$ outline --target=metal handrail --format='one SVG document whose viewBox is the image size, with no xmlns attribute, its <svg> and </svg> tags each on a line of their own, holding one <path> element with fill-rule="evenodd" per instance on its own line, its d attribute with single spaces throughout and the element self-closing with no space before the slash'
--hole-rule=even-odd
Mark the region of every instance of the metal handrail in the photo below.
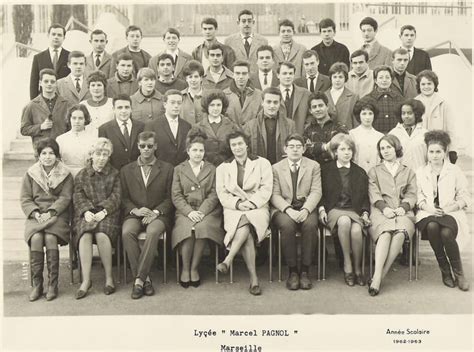
<svg viewBox="0 0 474 352">
<path fill-rule="evenodd" d="M 453 49 L 460 57 L 463 63 L 471 70 L 472 70 L 472 66 L 467 58 L 460 48 L 454 41 L 451 40 L 447 40 L 432 46 L 424 49 L 427 52 L 431 50 L 447 44 L 449 44 L 449 53 L 450 55 Z"/>
<path fill-rule="evenodd" d="M 397 20 L 396 16 L 392 16 L 392 17 L 388 19 L 380 24 L 379 24 L 378 28 L 384 27 L 386 25 L 390 22 L 393 21 L 395 21 L 395 27 L 397 27 L 397 23 L 396 19 Z"/>
<path fill-rule="evenodd" d="M 69 30 L 72 25 L 72 24 L 76 24 L 83 28 L 89 32 L 91 32 L 93 31 L 81 22 L 76 19 L 72 16 L 71 16 L 68 21 L 65 27 L 67 31 L 68 30 Z"/>
<path fill-rule="evenodd" d="M 6 61 L 7 59 L 16 49 L 21 48 L 36 52 L 38 53 L 43 51 L 27 45 L 19 42 L 15 42 L 4 56 L 2 62 Z"/>
</svg>

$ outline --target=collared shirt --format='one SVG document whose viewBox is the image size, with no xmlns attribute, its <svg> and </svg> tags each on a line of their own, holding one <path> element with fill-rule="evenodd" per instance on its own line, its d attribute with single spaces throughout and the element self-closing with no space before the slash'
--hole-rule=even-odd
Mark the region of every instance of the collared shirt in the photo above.
<svg viewBox="0 0 474 352">
<path fill-rule="evenodd" d="M 167 120 L 174 137 L 175 138 L 177 137 L 178 125 L 178 117 L 174 118 L 169 118 L 165 113 L 165 116 Z"/>
<path fill-rule="evenodd" d="M 210 75 L 215 83 L 217 83 L 224 72 L 224 67 L 221 67 L 221 68 L 217 73 L 210 69 L 209 70 Z"/>
<path fill-rule="evenodd" d="M 55 53 L 54 50 L 57 50 L 58 59 L 58 61 L 62 51 L 62 47 L 55 49 L 50 47 L 49 50 L 51 61 L 52 62 L 54 63 L 54 57 Z"/>
<path fill-rule="evenodd" d="M 125 122 L 127 127 L 129 136 L 130 136 L 132 128 L 132 123 L 130 118 L 125 121 L 121 121 L 120 119 L 116 118 L 116 122 L 117 122 L 122 133 L 123 135 L 125 129 L 124 122 Z"/>
<path fill-rule="evenodd" d="M 280 90 L 284 101 L 286 101 L 286 97 L 287 89 L 289 89 L 289 94 L 290 98 L 291 98 L 293 91 L 293 85 L 291 85 L 291 86 L 287 88 L 282 86 L 281 84 L 279 87 Z"/>
<path fill-rule="evenodd" d="M 204 165 L 204 161 L 202 161 L 195 167 L 193 166 L 189 160 L 188 161 L 190 166 L 195 176 L 197 177 L 202 169 L 203 165 Z"/>
<path fill-rule="evenodd" d="M 341 163 L 338 159 L 336 162 L 337 169 L 338 168 L 350 168 L 350 162 L 349 162 L 345 164 Z"/>
<path fill-rule="evenodd" d="M 400 166 L 400 162 L 397 160 L 393 162 L 389 162 L 385 160 L 383 162 L 386 167 L 392 176 L 395 177 L 396 174 Z"/>
<path fill-rule="evenodd" d="M 42 94 L 42 97 L 51 113 L 53 112 L 54 107 L 57 100 L 58 95 L 56 93 L 53 98 L 49 99 L 43 96 Z"/>
<path fill-rule="evenodd" d="M 260 83 L 261 83 L 262 91 L 267 88 L 270 87 L 273 79 L 273 71 L 271 70 L 268 72 L 266 72 L 267 76 L 267 83 L 266 85 L 264 84 L 265 80 L 265 72 L 259 70 L 258 74 Z"/>
<path fill-rule="evenodd" d="M 348 75 L 348 79 L 345 85 L 350 90 L 355 93 L 359 95 L 360 98 L 368 94 L 372 91 L 374 87 L 374 83 L 373 72 L 371 69 L 367 69 L 366 71 L 359 76 L 352 69 Z"/>
<path fill-rule="evenodd" d="M 316 84 L 319 74 L 318 72 L 317 72 L 313 79 L 313 84 L 315 91 L 316 89 Z M 310 89 L 311 81 L 311 77 L 308 75 L 306 75 L 307 85 L 308 90 Z"/>
<path fill-rule="evenodd" d="M 219 124 L 222 122 L 222 118 L 223 117 L 219 116 L 216 118 L 210 116 L 212 115 L 208 115 L 208 120 L 210 124 L 216 123 Z"/>
<path fill-rule="evenodd" d="M 343 87 L 339 89 L 331 88 L 330 93 L 333 100 L 334 104 L 337 104 L 337 102 L 340 97 L 341 96 L 344 89 L 344 85 Z"/>
<path fill-rule="evenodd" d="M 188 94 L 192 101 L 197 97 L 198 99 L 202 97 L 203 93 L 202 88 L 201 89 L 198 93 L 193 93 L 189 88 L 188 90 Z"/>
<path fill-rule="evenodd" d="M 296 169 L 299 170 L 301 165 L 302 159 L 298 160 L 300 161 L 294 162 L 287 158 L 288 163 L 291 171 L 293 171 L 293 164 L 297 163 L 296 164 Z"/>
<path fill-rule="evenodd" d="M 291 41 L 287 43 L 280 42 L 281 49 L 282 51 L 284 56 L 284 60 L 287 61 L 289 60 L 289 55 L 291 51 L 293 42 Z"/>
<path fill-rule="evenodd" d="M 401 74 L 397 73 L 394 69 L 394 76 L 397 80 L 400 86 L 402 92 L 403 94 L 404 88 L 404 83 L 406 75 L 406 71 Z"/>
<path fill-rule="evenodd" d="M 84 76 L 83 75 L 79 77 L 76 77 L 71 74 L 70 73 L 70 77 L 75 88 L 76 84 L 78 78 L 79 80 L 79 84 L 81 88 L 82 89 L 84 78 Z"/>
<path fill-rule="evenodd" d="M 137 163 L 141 170 L 142 177 L 145 185 L 147 185 L 148 180 L 151 173 L 152 168 L 156 161 L 156 157 L 154 157 L 152 161 L 147 163 L 144 163 L 141 158 L 141 156 L 139 156 L 137 160 Z"/>
<path fill-rule="evenodd" d="M 409 56 L 409 60 L 410 62 L 413 57 L 414 47 L 409 48 L 401 46 L 401 48 L 403 48 L 408 51 Z"/>
<path fill-rule="evenodd" d="M 253 37 L 253 33 L 251 33 L 251 34 L 247 36 L 242 34 L 240 34 L 241 36 L 242 42 L 244 46 L 245 44 L 245 40 L 247 37 L 247 40 L 250 46 L 252 43 Z"/>
<path fill-rule="evenodd" d="M 365 42 L 362 47 L 365 51 L 366 50 L 369 55 L 373 47 L 373 44 L 377 41 L 375 40 L 371 41 L 373 42 Z"/>
<path fill-rule="evenodd" d="M 174 63 L 176 63 L 178 58 L 179 50 L 180 49 L 176 49 L 175 51 L 166 50 L 165 52 L 173 57 Z"/>
<path fill-rule="evenodd" d="M 94 65 L 94 67 L 97 59 L 98 54 L 99 56 L 100 63 L 102 63 L 104 58 L 104 51 L 101 53 L 92 52 L 92 56 Z"/>
</svg>

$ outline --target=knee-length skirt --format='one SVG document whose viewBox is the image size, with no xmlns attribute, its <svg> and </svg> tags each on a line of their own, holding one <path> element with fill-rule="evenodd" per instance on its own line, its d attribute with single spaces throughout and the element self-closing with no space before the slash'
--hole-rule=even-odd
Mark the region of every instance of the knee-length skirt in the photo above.
<svg viewBox="0 0 474 352">
<path fill-rule="evenodd" d="M 70 232 L 69 217 L 63 216 L 56 216 L 49 219 L 50 224 L 39 224 L 36 219 L 27 219 L 25 223 L 25 232 L 24 234 L 25 240 L 29 245 L 32 236 L 36 233 L 46 233 L 55 235 L 58 239 L 58 244 L 62 246 L 69 243 L 70 236 Z"/>
<path fill-rule="evenodd" d="M 433 216 L 429 216 L 417 222 L 416 225 L 421 233 L 421 239 L 428 240 L 428 238 L 425 229 L 428 223 L 434 222 L 443 227 L 450 228 L 454 235 L 457 236 L 458 230 L 458 226 L 456 220 L 450 215 L 444 215 L 440 217 Z"/>
<path fill-rule="evenodd" d="M 383 233 L 387 232 L 393 234 L 397 232 L 404 231 L 411 238 L 415 231 L 415 227 L 414 222 L 415 218 L 412 211 L 407 212 L 404 216 L 396 216 L 395 218 L 389 219 L 377 208 L 373 207 L 372 206 L 370 218 L 372 225 L 369 230 L 371 236 L 373 241 L 376 242 L 379 236 Z"/>
<path fill-rule="evenodd" d="M 349 208 L 350 209 L 332 208 L 327 215 L 328 221 L 328 226 L 330 230 L 332 235 L 335 235 L 337 231 L 337 223 L 338 219 L 342 216 L 346 216 L 350 218 L 353 222 L 360 224 L 363 229 L 363 225 L 364 226 L 360 217 L 355 211 Z"/>
</svg>

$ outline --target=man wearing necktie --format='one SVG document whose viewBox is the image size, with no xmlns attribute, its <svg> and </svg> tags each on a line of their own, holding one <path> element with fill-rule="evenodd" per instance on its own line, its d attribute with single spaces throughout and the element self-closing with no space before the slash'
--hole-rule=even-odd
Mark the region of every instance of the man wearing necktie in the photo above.
<svg viewBox="0 0 474 352">
<path fill-rule="evenodd" d="M 70 69 L 68 68 L 67 63 L 69 53 L 66 49 L 62 48 L 66 33 L 65 29 L 62 25 L 55 23 L 49 27 L 48 32 L 49 48 L 37 54 L 33 58 L 30 79 L 30 99 L 33 100 L 40 92 L 39 84 L 40 80 L 39 75 L 41 70 L 47 68 L 53 69 L 58 79 L 65 77 L 70 73 Z"/>
<path fill-rule="evenodd" d="M 414 43 L 416 39 L 416 30 L 414 26 L 410 25 L 405 25 L 401 27 L 399 36 L 402 44 L 402 48 L 404 48 L 408 51 L 409 57 L 409 62 L 407 68 L 406 67 L 407 72 L 416 76 L 418 73 L 426 69 L 430 70 L 432 69 L 431 62 L 429 55 L 426 51 L 419 49 L 414 47 Z"/>
<path fill-rule="evenodd" d="M 302 156 L 305 151 L 305 140 L 300 134 L 290 134 L 285 141 L 285 152 L 288 157 L 273 165 L 273 190 L 271 200 L 272 209 L 271 211 L 273 224 L 280 231 L 282 251 L 289 269 L 289 276 L 285 286 L 290 290 L 311 289 L 312 283 L 309 274 L 309 268 L 312 262 L 312 257 L 316 247 L 316 237 L 318 220 L 317 207 L 322 195 L 320 171 L 319 163 Z M 297 266 L 297 248 L 296 235 L 299 231 L 301 235 L 301 270 Z"/>
<path fill-rule="evenodd" d="M 102 71 L 106 75 L 107 79 L 113 77 L 115 72 L 115 65 L 112 60 L 112 56 L 105 50 L 105 48 L 108 42 L 107 35 L 102 29 L 97 29 L 91 32 L 89 41 L 92 47 L 92 51 L 86 58 L 86 71 L 85 75 L 88 76 L 92 72 L 98 70 Z"/>
<path fill-rule="evenodd" d="M 76 104 L 91 97 L 89 92 L 87 83 L 85 81 L 85 74 L 84 76 L 86 62 L 86 58 L 84 53 L 80 51 L 73 51 L 69 54 L 68 61 L 68 66 L 72 72 L 68 76 L 58 80 L 57 84 L 58 94 L 65 98 L 73 104 Z"/>
<path fill-rule="evenodd" d="M 165 111 L 163 115 L 152 121 L 147 122 L 145 126 L 145 131 L 151 131 L 155 132 L 156 136 L 157 149 L 155 154 L 158 159 L 171 163 L 175 166 L 186 160 L 187 156 L 186 149 L 186 140 L 187 134 L 191 128 L 191 124 L 180 117 L 183 98 L 180 90 L 170 89 L 163 95 L 163 104 Z"/>
<path fill-rule="evenodd" d="M 304 69 L 302 63 L 302 54 L 306 51 L 306 47 L 301 44 L 296 42 L 293 38 L 295 31 L 295 27 L 292 21 L 286 19 L 279 22 L 279 31 L 280 41 L 277 45 L 273 47 L 275 54 L 275 60 L 277 64 L 278 64 L 284 61 L 290 61 L 296 66 L 296 70 L 295 77 L 302 77 L 304 74 Z"/>
<path fill-rule="evenodd" d="M 319 73 L 318 69 L 319 65 L 319 57 L 316 51 L 312 50 L 308 50 L 303 53 L 302 58 L 302 65 L 305 72 L 303 76 L 299 78 L 295 79 L 294 84 L 300 87 L 305 88 L 311 93 L 316 92 L 324 92 L 331 87 L 331 83 L 329 78 L 325 75 Z"/>
<path fill-rule="evenodd" d="M 277 76 L 275 68 L 275 64 L 274 57 L 275 56 L 273 48 L 269 45 L 261 45 L 257 50 L 256 57 L 257 55 L 257 67 L 258 69 L 256 73 L 250 73 L 250 82 L 253 87 L 262 91 L 266 89 L 266 88 L 278 86 L 279 82 Z"/>
<path fill-rule="evenodd" d="M 123 166 L 135 160 L 139 154 L 137 143 L 137 135 L 144 130 L 144 124 L 143 122 L 131 119 L 131 99 L 129 96 L 121 94 L 114 98 L 113 99 L 113 107 L 114 119 L 101 125 L 98 130 L 99 137 L 104 137 L 109 139 L 113 145 L 113 152 L 110 158 L 110 162 L 113 167 L 120 171 Z"/>
</svg>

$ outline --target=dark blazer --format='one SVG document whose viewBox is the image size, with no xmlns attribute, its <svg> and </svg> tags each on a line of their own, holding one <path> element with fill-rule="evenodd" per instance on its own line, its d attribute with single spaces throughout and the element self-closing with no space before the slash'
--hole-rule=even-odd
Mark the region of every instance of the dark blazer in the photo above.
<svg viewBox="0 0 474 352">
<path fill-rule="evenodd" d="M 307 115 L 308 115 L 308 102 L 310 94 L 308 90 L 297 86 L 293 85 L 292 100 L 292 112 L 291 116 L 285 116 L 295 122 L 296 132 L 302 135 L 303 133 Z M 286 110 L 285 103 L 283 99 L 281 101 L 281 106 L 280 110 Z"/>
<path fill-rule="evenodd" d="M 169 230 L 170 228 L 174 214 L 171 198 L 171 192 L 173 176 L 173 166 L 166 162 L 156 160 L 152 167 L 146 186 L 144 183 L 141 171 L 136 160 L 126 165 L 121 169 L 120 174 L 122 189 L 122 207 L 124 219 L 131 218 L 138 218 L 130 214 L 130 211 L 135 208 L 145 207 L 152 210 L 156 210 L 160 211 L 159 219 L 163 221 Z"/>
<path fill-rule="evenodd" d="M 105 51 L 103 58 L 98 68 L 101 71 L 106 75 L 107 79 L 113 77 L 116 70 L 116 64 L 110 54 Z M 93 57 L 93 52 L 86 57 L 86 61 L 85 76 L 87 77 L 92 72 L 97 70 L 95 63 L 96 58 Z"/>
<path fill-rule="evenodd" d="M 328 212 L 336 206 L 342 189 L 342 182 L 335 160 L 321 165 L 322 196 L 320 204 L 325 207 L 326 212 Z M 351 162 L 349 175 L 352 207 L 360 216 L 365 211 L 370 212 L 370 205 L 368 193 L 368 177 L 365 171 L 355 163 Z"/>
<path fill-rule="evenodd" d="M 104 137 L 109 139 L 113 145 L 113 152 L 110 158 L 110 162 L 113 167 L 119 171 L 125 165 L 137 159 L 139 155 L 138 144 L 137 146 L 138 134 L 144 130 L 144 123 L 136 120 L 131 119 L 132 123 L 132 128 L 130 132 L 130 140 L 131 146 L 127 146 L 125 138 L 122 133 L 116 119 L 110 121 L 105 123 L 99 127 L 98 132 L 99 137 Z"/>
<path fill-rule="evenodd" d="M 168 122 L 165 116 L 163 115 L 154 120 L 147 122 L 145 126 L 145 131 L 152 131 L 156 133 L 157 150 L 156 150 L 155 154 L 158 159 L 165 161 L 175 166 L 187 159 L 186 146 L 186 138 L 188 133 L 192 126 L 186 121 L 178 117 L 178 125 L 177 138 L 175 139 L 172 133 Z"/>
<path fill-rule="evenodd" d="M 322 74 L 318 74 L 316 81 L 315 88 L 315 93 L 318 92 L 322 92 L 322 93 L 329 89 L 331 86 L 331 82 L 328 76 Z M 299 87 L 306 88 L 309 92 L 309 88 L 306 76 L 295 79 L 294 84 Z"/>
<path fill-rule="evenodd" d="M 253 87 L 257 89 L 262 90 L 262 88 L 261 84 L 259 80 L 258 71 L 256 73 L 250 74 L 250 79 L 249 79 L 252 86 Z M 273 70 L 273 74 L 271 83 L 271 87 L 278 87 L 279 85 L 279 80 L 277 76 L 277 72 Z"/>
<path fill-rule="evenodd" d="M 42 69 L 47 68 L 54 69 L 54 68 L 48 48 L 46 50 L 37 54 L 33 58 L 33 60 L 30 78 L 30 100 L 33 100 L 39 93 L 39 74 Z M 67 65 L 68 57 L 69 53 L 66 49 L 62 48 L 61 53 L 59 57 L 56 71 L 57 79 L 65 77 L 70 74 L 70 70 Z"/>
<path fill-rule="evenodd" d="M 431 60 L 430 59 L 429 55 L 426 51 L 416 48 L 414 48 L 412 58 L 408 64 L 406 71 L 416 76 L 417 74 L 423 70 L 427 69 L 432 70 Z"/>
<path fill-rule="evenodd" d="M 173 75 L 176 77 L 184 79 L 182 72 L 187 62 L 193 59 L 192 56 L 185 52 L 180 49 L 178 49 L 178 57 L 174 71 Z M 148 67 L 154 70 L 157 77 L 159 76 L 158 73 L 158 57 L 163 54 L 167 52 L 165 51 L 159 53 L 155 56 L 151 58 L 149 62 Z"/>
</svg>

